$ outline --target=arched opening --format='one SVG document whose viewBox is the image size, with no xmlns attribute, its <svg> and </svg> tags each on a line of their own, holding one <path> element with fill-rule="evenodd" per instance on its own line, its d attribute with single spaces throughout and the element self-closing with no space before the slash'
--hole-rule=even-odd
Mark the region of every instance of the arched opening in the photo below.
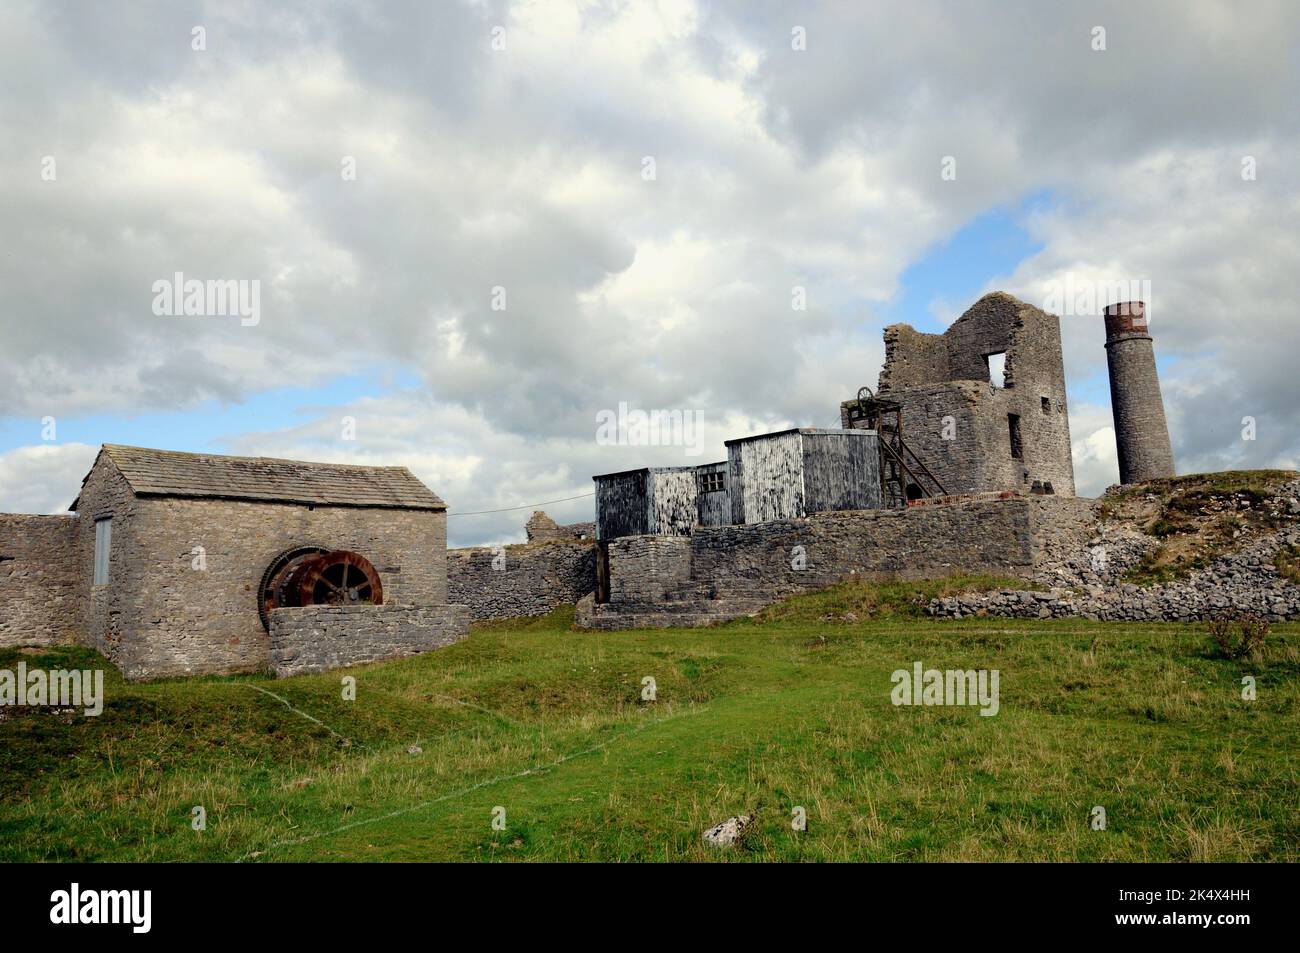
<svg viewBox="0 0 1300 953">
<path fill-rule="evenodd" d="M 269 630 L 270 611 L 277 608 L 317 605 L 379 605 L 383 603 L 382 583 L 376 568 L 364 557 L 351 551 L 329 550 L 320 546 L 303 546 L 288 550 L 276 557 L 263 574 L 259 592 L 258 610 L 263 627 Z"/>
</svg>

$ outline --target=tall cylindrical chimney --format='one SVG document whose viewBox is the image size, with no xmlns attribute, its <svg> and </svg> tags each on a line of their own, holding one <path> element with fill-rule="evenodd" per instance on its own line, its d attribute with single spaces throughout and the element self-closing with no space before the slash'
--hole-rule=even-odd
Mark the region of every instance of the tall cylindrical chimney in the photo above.
<svg viewBox="0 0 1300 953">
<path fill-rule="evenodd" d="M 1175 475 L 1173 458 L 1151 338 L 1148 332 L 1144 301 L 1133 301 L 1106 306 L 1104 313 L 1108 369 L 1121 484 L 1128 484 Z"/>
</svg>

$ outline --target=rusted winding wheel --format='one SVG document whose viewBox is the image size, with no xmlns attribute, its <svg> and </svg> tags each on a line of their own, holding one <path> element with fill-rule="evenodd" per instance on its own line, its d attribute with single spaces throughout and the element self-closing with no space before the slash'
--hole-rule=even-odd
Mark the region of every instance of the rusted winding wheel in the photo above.
<svg viewBox="0 0 1300 953">
<path fill-rule="evenodd" d="M 354 552 L 339 550 L 330 551 L 318 546 L 308 546 L 287 551 L 275 559 L 263 575 L 259 598 L 259 613 L 264 627 L 269 628 L 269 612 L 275 608 L 317 605 L 336 605 L 383 604 L 382 584 L 378 572 L 366 558 Z"/>
</svg>

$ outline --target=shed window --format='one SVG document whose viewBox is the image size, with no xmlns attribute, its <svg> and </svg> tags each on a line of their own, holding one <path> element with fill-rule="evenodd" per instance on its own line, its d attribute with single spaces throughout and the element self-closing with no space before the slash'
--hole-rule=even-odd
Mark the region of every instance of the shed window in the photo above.
<svg viewBox="0 0 1300 953">
<path fill-rule="evenodd" d="M 720 492 L 725 490 L 725 483 L 724 472 L 720 471 L 707 471 L 698 474 L 698 489 L 701 494 L 705 493 Z"/>
<path fill-rule="evenodd" d="M 1014 459 L 1023 459 L 1022 441 L 1019 415 L 1013 414 L 1009 414 L 1008 419 L 1011 456 Z"/>
<path fill-rule="evenodd" d="M 109 580 L 108 570 L 111 545 L 111 516 L 95 520 L 94 574 L 93 579 L 94 585 L 107 585 Z"/>
</svg>

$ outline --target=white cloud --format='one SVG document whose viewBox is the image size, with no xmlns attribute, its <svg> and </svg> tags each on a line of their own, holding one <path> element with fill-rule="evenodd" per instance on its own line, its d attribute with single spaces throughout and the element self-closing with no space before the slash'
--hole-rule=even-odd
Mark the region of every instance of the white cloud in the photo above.
<svg viewBox="0 0 1300 953">
<path fill-rule="evenodd" d="M 1300 115 L 1293 108 L 1300 12 L 1287 2 L 1258 2 L 1246 16 L 1229 3 L 1101 3 L 1080 11 L 1025 1 L 989 11 L 967 4 L 810 4 L 793 12 L 746 2 L 629 4 L 364 2 L 344 7 L 90 4 L 75 10 L 21 6 L 0 21 L 0 163 L 6 346 L 0 354 L 0 404 L 13 415 L 120 414 L 189 408 L 210 397 L 233 403 L 276 386 L 311 386 L 370 367 L 403 368 L 424 385 L 363 410 L 384 423 L 363 451 L 385 461 L 406 460 L 458 509 L 534 501 L 589 488 L 589 474 L 657 460 L 594 445 L 594 413 L 624 401 L 639 407 L 701 410 L 716 444 L 753 426 L 836 422 L 839 402 L 874 381 L 883 355 L 875 307 L 888 304 L 907 265 L 981 211 L 1039 193 L 1053 200 L 1026 223 L 1043 252 L 990 283 L 1037 303 L 1047 283 L 1066 274 L 1150 278 L 1174 444 L 1181 468 L 1264 464 L 1299 457 L 1296 300 L 1300 299 L 1300 189 L 1288 171 L 1300 165 Z M 1079 487 L 1098 491 L 1115 478 L 1108 410 L 1092 391 L 1105 363 L 1099 319 L 1063 317 Z M 263 321 L 156 318 L 150 311 L 152 281 L 173 274 L 263 280 Z M 229 441 L 237 449 L 280 455 L 333 453 L 333 409 L 292 432 L 259 420 Z M 1248 413 L 1260 420 L 1258 441 L 1243 444 L 1238 421 Z M 208 25 L 208 51 L 188 49 L 192 23 Z M 1108 51 L 1089 48 L 1093 23 L 1107 24 Z M 934 300 L 933 313 L 953 317 L 971 302 Z M 53 153 L 59 179 L 42 182 L 38 158 Z M 807 29 L 808 50 L 790 49 L 793 20 Z M 807 288 L 808 311 L 791 311 L 792 286 Z M 939 179 L 942 156 L 957 157 L 957 180 Z M 1241 180 L 1240 158 L 1257 159 L 1258 180 Z M 480 538 L 518 531 L 492 517 Z M 506 50 L 491 50 L 491 27 L 506 27 Z M 491 310 L 493 287 L 507 289 L 508 310 Z M 11 490 L 8 507 L 48 505 Z M 339 175 L 344 155 L 356 159 L 356 181 Z M 656 158 L 655 180 L 641 178 L 646 155 Z"/>
<path fill-rule="evenodd" d="M 66 512 L 76 496 L 82 479 L 93 463 L 99 448 L 78 443 L 25 445 L 0 454 L 0 512 L 48 514 Z"/>
</svg>

